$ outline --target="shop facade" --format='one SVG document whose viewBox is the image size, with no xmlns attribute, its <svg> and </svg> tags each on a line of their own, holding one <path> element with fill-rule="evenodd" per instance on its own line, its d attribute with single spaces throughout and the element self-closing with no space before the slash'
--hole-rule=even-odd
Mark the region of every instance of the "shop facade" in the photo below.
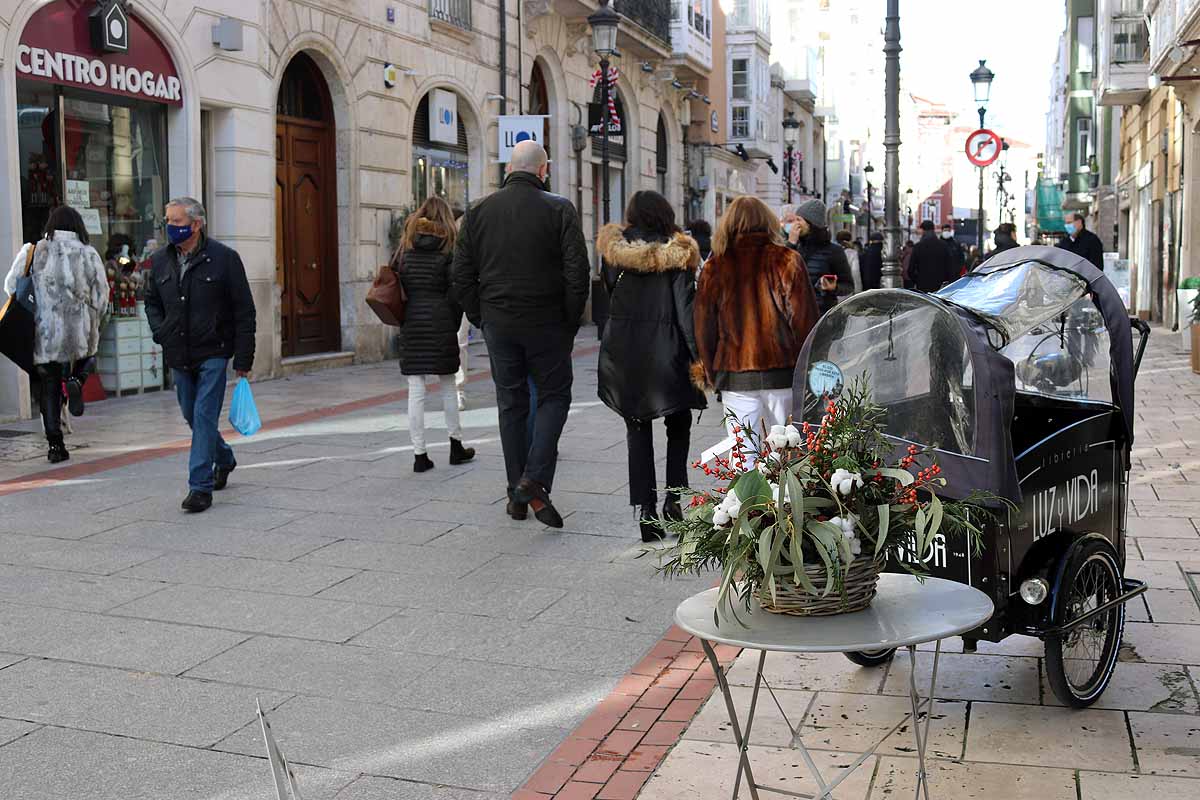
<svg viewBox="0 0 1200 800">
<path fill-rule="evenodd" d="M 551 186 L 579 207 L 587 233 L 598 228 L 599 154 L 586 130 L 596 64 L 586 20 L 596 3 L 581 2 L 564 12 L 539 3 L 508 4 L 503 80 L 496 2 L 392 4 L 365 10 L 281 0 L 240 3 L 220 2 L 190 15 L 168 14 L 154 4 L 125 5 L 119 0 L 0 0 L 0 108 L 3 147 L 0 181 L 10 197 L 22 199 L 0 211 L 0 252 L 12 253 L 39 233 L 51 206 L 65 201 L 82 208 L 100 255 L 123 254 L 137 264 L 163 242 L 163 203 L 172 196 L 191 195 L 206 204 L 210 233 L 241 252 L 258 310 L 256 377 L 387 357 L 395 338 L 362 303 L 379 265 L 387 261 L 403 216 L 429 196 L 443 196 L 458 209 L 496 189 L 501 179 L 497 118 L 502 114 L 545 114 L 544 140 L 551 155 Z M 621 106 L 623 158 L 610 162 L 615 220 L 624 197 L 641 188 L 664 189 L 677 209 L 683 205 L 682 131 L 678 121 L 686 93 L 672 86 L 670 32 L 654 34 L 654 15 L 622 29 L 616 88 Z M 29 415 L 28 384 L 8 362 L 0 364 L 0 419 Z M 92 37 L 96 14 L 123 18 L 124 46 Z"/>
</svg>

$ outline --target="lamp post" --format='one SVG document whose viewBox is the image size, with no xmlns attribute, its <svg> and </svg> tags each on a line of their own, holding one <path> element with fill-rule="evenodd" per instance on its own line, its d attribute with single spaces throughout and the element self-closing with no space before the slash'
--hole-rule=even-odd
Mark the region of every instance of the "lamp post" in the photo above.
<svg viewBox="0 0 1200 800">
<path fill-rule="evenodd" d="M 793 111 L 788 111 L 782 124 L 784 129 L 783 135 L 786 144 L 785 157 L 785 179 L 787 187 L 787 204 L 792 204 L 793 176 L 793 158 L 794 146 L 797 140 L 801 123 L 796 119 Z"/>
<path fill-rule="evenodd" d="M 900 242 L 899 199 L 899 148 L 901 143 L 899 113 L 899 59 L 901 51 L 900 40 L 899 0 L 887 0 L 884 43 L 885 63 L 885 227 L 886 231 L 881 284 L 883 288 L 899 288 L 901 284 L 901 273 L 899 260 Z"/>
<path fill-rule="evenodd" d="M 873 186 L 870 180 L 870 176 L 875 170 L 869 162 L 863 170 L 868 176 L 866 180 L 867 188 L 867 213 L 866 236 L 869 242 L 871 233 L 873 210 Z"/>
<path fill-rule="evenodd" d="M 986 111 L 990 96 L 990 88 L 995 73 L 986 67 L 986 60 L 981 59 L 977 68 L 971 72 L 970 79 L 974 88 L 975 101 L 978 105 L 979 123 L 980 129 L 984 128 Z M 977 248 L 979 253 L 983 254 L 984 244 L 984 167 L 979 167 L 979 187 L 977 233 Z"/>
<path fill-rule="evenodd" d="M 599 57 L 601 91 L 601 162 L 603 223 L 610 221 L 609 139 L 609 126 L 610 122 L 608 111 L 610 97 L 609 68 L 609 58 L 616 53 L 616 44 L 619 14 L 610 7 L 607 0 L 602 0 L 600 7 L 587 20 L 591 28 L 594 50 Z"/>
</svg>

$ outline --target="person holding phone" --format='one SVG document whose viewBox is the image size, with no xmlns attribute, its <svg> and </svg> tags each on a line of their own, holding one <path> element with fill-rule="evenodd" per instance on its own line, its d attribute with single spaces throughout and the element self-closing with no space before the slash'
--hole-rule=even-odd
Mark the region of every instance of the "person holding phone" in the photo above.
<svg viewBox="0 0 1200 800">
<path fill-rule="evenodd" d="M 799 205 L 795 213 L 807 224 L 808 231 L 799 239 L 799 251 L 804 259 L 809 277 L 816 292 L 819 310 L 822 315 L 835 306 L 840 298 L 850 296 L 854 291 L 854 283 L 845 250 L 833 242 L 827 220 L 828 210 L 822 200 L 814 198 Z"/>
</svg>

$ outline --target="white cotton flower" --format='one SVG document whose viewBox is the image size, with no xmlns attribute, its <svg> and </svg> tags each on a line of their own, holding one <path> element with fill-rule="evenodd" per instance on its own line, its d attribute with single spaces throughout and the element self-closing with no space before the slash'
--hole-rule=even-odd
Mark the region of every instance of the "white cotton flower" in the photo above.
<svg viewBox="0 0 1200 800">
<path fill-rule="evenodd" d="M 773 425 L 766 439 L 767 443 L 774 449 L 782 449 L 789 446 L 789 435 L 784 425 Z"/>
<path fill-rule="evenodd" d="M 862 551 L 862 546 L 861 539 L 855 537 L 850 543 L 851 551 L 852 555 L 856 556 L 861 555 Z"/>
<path fill-rule="evenodd" d="M 849 514 L 846 518 L 838 517 L 834 517 L 829 520 L 830 523 L 838 527 L 846 539 L 852 539 L 855 535 L 856 518 L 853 514 Z"/>
<path fill-rule="evenodd" d="M 722 506 L 718 506 L 714 511 L 713 520 L 713 524 L 718 527 L 722 527 L 730 523 L 732 518 Z"/>
<path fill-rule="evenodd" d="M 788 441 L 788 447 L 799 447 L 803 441 L 803 437 L 800 430 L 793 425 L 788 425 L 785 429 Z"/>
<path fill-rule="evenodd" d="M 781 498 L 781 489 L 779 483 L 769 483 L 769 487 L 772 499 L 778 502 Z"/>
<path fill-rule="evenodd" d="M 830 480 L 831 484 L 838 492 L 844 496 L 850 494 L 854 488 L 861 488 L 863 484 L 862 478 L 860 473 L 852 473 L 847 470 L 839 468 L 833 474 Z"/>
</svg>

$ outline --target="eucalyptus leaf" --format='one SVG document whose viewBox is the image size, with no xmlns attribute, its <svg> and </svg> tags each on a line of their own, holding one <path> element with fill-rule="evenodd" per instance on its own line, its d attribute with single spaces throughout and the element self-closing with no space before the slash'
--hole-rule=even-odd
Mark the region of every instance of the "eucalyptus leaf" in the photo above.
<svg viewBox="0 0 1200 800">
<path fill-rule="evenodd" d="M 915 477 L 909 471 L 895 468 L 880 468 L 876 470 L 879 475 L 892 478 L 901 482 L 902 486 L 909 486 L 915 482 Z"/>
<path fill-rule="evenodd" d="M 928 544 L 927 527 L 927 516 L 924 508 L 918 508 L 915 516 L 914 533 L 916 552 L 916 559 L 922 562 Z"/>
<path fill-rule="evenodd" d="M 885 504 L 877 506 L 877 510 L 879 519 L 878 531 L 875 550 L 875 558 L 878 559 L 885 545 L 889 530 L 890 518 L 890 507 Z"/>
<path fill-rule="evenodd" d="M 936 494 L 931 494 L 931 500 L 929 506 L 930 511 L 929 530 L 931 538 L 939 532 L 943 520 L 944 510 L 942 503 Z"/>
<path fill-rule="evenodd" d="M 802 529 L 797 529 L 790 538 L 790 552 L 789 556 L 792 562 L 793 576 L 794 582 L 811 595 L 816 595 L 817 591 L 806 571 L 802 551 Z"/>
<path fill-rule="evenodd" d="M 841 548 L 839 541 L 844 539 L 840 528 L 828 522 L 810 520 L 807 527 L 808 532 L 817 540 L 817 551 L 823 562 L 826 570 L 826 585 L 822 596 L 826 595 L 832 590 L 837 569 L 834 565 L 833 558 L 838 558 Z"/>
<path fill-rule="evenodd" d="M 731 488 L 736 487 L 736 493 L 741 502 L 744 511 L 753 506 L 770 506 L 773 502 L 769 482 L 762 473 L 756 469 L 739 475 Z"/>
</svg>

